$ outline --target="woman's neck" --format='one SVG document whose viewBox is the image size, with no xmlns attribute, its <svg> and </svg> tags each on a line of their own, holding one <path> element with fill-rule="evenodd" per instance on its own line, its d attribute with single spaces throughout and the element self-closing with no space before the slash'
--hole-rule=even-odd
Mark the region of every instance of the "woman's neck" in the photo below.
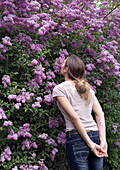
<svg viewBox="0 0 120 170">
<path fill-rule="evenodd" d="M 64 76 L 66 82 L 67 81 L 74 81 L 70 79 L 71 78 L 65 77 Z"/>
</svg>

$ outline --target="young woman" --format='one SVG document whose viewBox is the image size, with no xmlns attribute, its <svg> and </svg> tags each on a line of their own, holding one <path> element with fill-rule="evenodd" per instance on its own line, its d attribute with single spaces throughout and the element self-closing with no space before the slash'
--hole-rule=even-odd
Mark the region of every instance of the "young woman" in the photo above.
<svg viewBox="0 0 120 170">
<path fill-rule="evenodd" d="M 85 72 L 85 68 L 84 64 L 80 59 L 80 58 L 75 55 L 70 55 L 64 62 L 61 68 L 61 74 L 65 77 L 65 81 L 58 85 L 53 89 L 53 95 L 57 100 L 57 104 L 63 115 L 66 123 L 66 153 L 70 170 L 103 170 L 103 157 L 107 157 L 107 145 L 106 138 L 105 125 L 104 114 L 100 105 L 93 91 L 90 87 L 89 83 L 87 83 L 84 79 Z M 94 111 L 96 120 L 95 122 L 91 114 L 92 110 Z"/>
</svg>

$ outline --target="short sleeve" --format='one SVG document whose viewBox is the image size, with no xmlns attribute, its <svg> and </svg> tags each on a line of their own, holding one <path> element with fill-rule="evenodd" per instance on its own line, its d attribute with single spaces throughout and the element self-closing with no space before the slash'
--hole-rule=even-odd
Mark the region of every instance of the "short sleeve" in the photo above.
<svg viewBox="0 0 120 170">
<path fill-rule="evenodd" d="M 91 93 L 95 95 L 95 91 L 91 88 L 90 89 Z"/>
<path fill-rule="evenodd" d="M 54 87 L 52 95 L 53 98 L 58 96 L 62 96 L 66 97 L 66 92 L 65 94 L 64 88 L 63 88 L 59 85 L 58 85 Z"/>
</svg>

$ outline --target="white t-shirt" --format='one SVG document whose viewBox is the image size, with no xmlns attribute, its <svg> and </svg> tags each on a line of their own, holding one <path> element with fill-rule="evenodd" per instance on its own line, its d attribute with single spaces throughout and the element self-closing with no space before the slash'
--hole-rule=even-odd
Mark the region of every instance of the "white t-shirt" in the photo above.
<svg viewBox="0 0 120 170">
<path fill-rule="evenodd" d="M 88 105 L 86 105 L 86 101 L 82 98 L 81 97 L 74 86 L 73 87 L 72 81 L 66 81 L 54 87 L 52 96 L 55 97 L 59 96 L 63 96 L 67 98 L 71 104 L 73 108 L 80 118 L 82 122 L 84 127 L 87 131 L 90 130 L 94 131 L 98 130 L 97 125 L 93 118 L 91 114 L 92 113 L 92 109 L 94 97 L 94 92 L 90 87 L 90 104 Z M 70 119 L 67 113 L 62 107 L 58 101 L 57 100 L 57 104 L 64 117 L 66 124 L 66 131 L 70 131 L 74 129 L 76 129 Z"/>
</svg>

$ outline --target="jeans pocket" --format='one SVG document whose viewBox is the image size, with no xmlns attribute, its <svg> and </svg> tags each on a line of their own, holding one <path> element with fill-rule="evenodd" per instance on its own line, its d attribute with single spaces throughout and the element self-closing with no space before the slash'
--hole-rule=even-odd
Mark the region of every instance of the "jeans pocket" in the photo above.
<svg viewBox="0 0 120 170">
<path fill-rule="evenodd" d="M 73 146 L 73 150 L 76 161 L 84 162 L 88 159 L 89 155 L 89 147 L 85 144 L 87 143 L 75 143 Z"/>
</svg>

